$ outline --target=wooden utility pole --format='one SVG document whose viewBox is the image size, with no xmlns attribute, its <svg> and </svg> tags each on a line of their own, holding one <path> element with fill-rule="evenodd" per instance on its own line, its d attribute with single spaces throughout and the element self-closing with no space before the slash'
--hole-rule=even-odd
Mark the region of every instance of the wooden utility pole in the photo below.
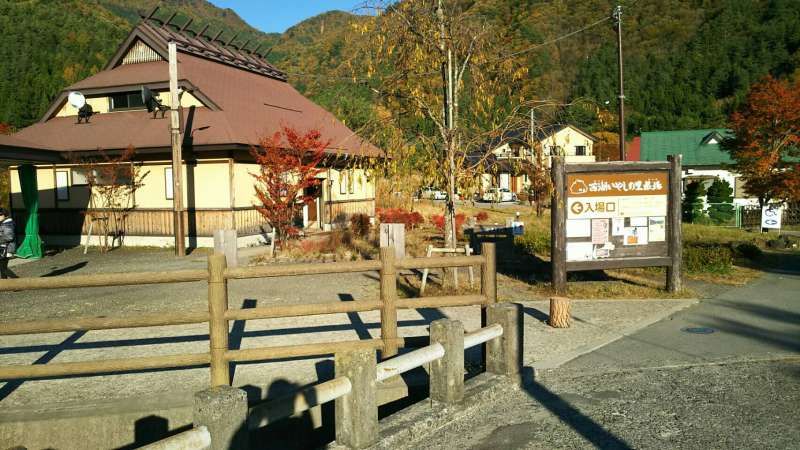
<svg viewBox="0 0 800 450">
<path fill-rule="evenodd" d="M 626 160 L 625 135 L 624 100 L 625 100 L 624 89 L 623 64 L 622 37 L 622 6 L 618 5 L 613 12 L 613 16 L 616 22 L 617 28 L 618 52 L 619 97 L 619 141 L 620 157 L 622 161 Z"/>
<path fill-rule="evenodd" d="M 564 157 L 560 155 L 552 157 L 551 172 L 553 191 L 551 203 L 551 253 L 552 287 L 557 296 L 565 296 L 567 291 L 566 246 L 566 221 L 565 176 L 565 164 Z"/>
<path fill-rule="evenodd" d="M 173 220 L 175 243 L 175 252 L 177 256 L 185 256 L 185 236 L 183 216 L 182 161 L 181 135 L 179 113 L 180 101 L 178 92 L 177 63 L 176 44 L 171 41 L 168 45 L 169 57 L 169 79 L 170 101 L 170 127 L 172 151 L 173 204 Z"/>
</svg>

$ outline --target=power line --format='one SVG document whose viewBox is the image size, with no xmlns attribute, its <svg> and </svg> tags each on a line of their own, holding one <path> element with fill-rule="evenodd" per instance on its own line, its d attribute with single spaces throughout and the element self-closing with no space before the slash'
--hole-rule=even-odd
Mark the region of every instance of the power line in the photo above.
<svg viewBox="0 0 800 450">
<path fill-rule="evenodd" d="M 487 65 L 496 64 L 523 54 L 528 53 L 542 47 L 553 44 L 595 27 L 611 19 L 611 16 L 607 16 L 579 29 L 546 41 L 534 45 L 518 51 L 507 54 L 487 63 Z M 376 78 L 358 78 L 342 76 L 331 76 L 323 74 L 317 74 L 297 72 L 292 72 L 284 71 L 285 75 L 304 77 L 324 77 L 327 79 L 335 79 L 349 81 L 359 84 L 366 84 Z M 440 70 L 432 70 L 432 71 L 409 75 L 415 77 L 419 77 L 437 74 L 440 74 Z"/>
</svg>

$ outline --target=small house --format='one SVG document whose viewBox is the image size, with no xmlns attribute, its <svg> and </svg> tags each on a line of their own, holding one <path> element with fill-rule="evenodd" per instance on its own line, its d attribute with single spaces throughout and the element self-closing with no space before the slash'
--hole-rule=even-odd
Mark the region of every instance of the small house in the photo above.
<svg viewBox="0 0 800 450">
<path fill-rule="evenodd" d="M 16 169 L 23 163 L 35 164 L 41 232 L 46 243 L 58 245 L 77 244 L 91 226 L 85 214 L 93 194 L 87 187 L 87 175 L 75 161 L 103 154 L 114 155 L 131 146 L 137 151 L 131 164 L 148 173 L 135 193 L 125 220 L 125 245 L 171 245 L 173 241 L 173 197 L 182 194 L 188 246 L 211 246 L 215 229 L 237 229 L 241 246 L 259 241 L 268 227 L 257 211 L 253 176 L 258 168 L 249 152 L 251 146 L 287 125 L 301 131 L 318 130 L 329 143 L 319 186 L 309 193 L 315 200 L 303 209 L 302 225 L 307 229 L 325 230 L 356 213 L 375 215 L 375 186 L 360 162 L 383 155 L 378 149 L 362 139 L 330 113 L 300 94 L 287 81 L 287 75 L 257 54 L 206 35 L 144 17 L 120 45 L 117 52 L 100 72 L 64 88 L 38 122 L 10 136 L 0 136 L 0 160 L 11 166 L 11 207 L 17 223 L 24 225 L 26 211 Z M 169 114 L 149 113 L 144 102 L 143 87 L 150 91 L 166 109 L 170 107 L 168 43 L 176 43 L 182 141 L 183 192 L 172 193 L 172 156 Z M 68 100 L 71 93 L 79 92 L 94 112 L 87 120 L 79 120 L 79 110 Z"/>
<path fill-rule="evenodd" d="M 484 169 L 481 181 L 481 190 L 484 191 L 492 187 L 509 190 L 516 193 L 524 191 L 530 184 L 528 169 L 535 161 L 535 155 L 540 153 L 545 167 L 550 167 L 552 155 L 564 155 L 566 163 L 594 162 L 593 145 L 598 141 L 597 137 L 571 124 L 558 124 L 540 128 L 535 131 L 533 141 L 537 147 L 536 152 L 531 149 L 530 129 L 513 130 L 491 140 L 482 146 L 480 151 L 472 156 L 473 161 L 484 157 Z"/>
</svg>

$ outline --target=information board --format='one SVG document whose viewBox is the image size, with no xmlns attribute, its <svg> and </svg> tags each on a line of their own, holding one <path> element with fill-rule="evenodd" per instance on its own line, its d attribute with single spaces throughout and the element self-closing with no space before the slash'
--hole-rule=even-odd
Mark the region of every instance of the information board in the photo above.
<svg viewBox="0 0 800 450">
<path fill-rule="evenodd" d="M 556 292 L 563 293 L 566 289 L 566 272 L 572 271 L 655 266 L 667 267 L 668 275 L 667 284 L 670 291 L 680 290 L 681 231 L 680 220 L 681 177 L 680 154 L 664 162 L 613 162 L 574 164 L 565 164 L 562 157 L 554 157 L 552 166 L 553 194 L 551 217 L 553 282 Z"/>
<path fill-rule="evenodd" d="M 669 172 L 663 170 L 640 172 L 596 172 L 566 173 L 566 261 L 583 261 L 630 256 L 668 256 L 666 244 L 666 221 L 668 202 Z"/>
</svg>

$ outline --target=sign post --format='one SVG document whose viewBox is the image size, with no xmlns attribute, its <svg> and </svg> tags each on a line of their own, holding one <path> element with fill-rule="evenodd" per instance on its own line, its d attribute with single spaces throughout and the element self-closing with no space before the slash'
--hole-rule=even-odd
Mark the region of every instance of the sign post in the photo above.
<svg viewBox="0 0 800 450">
<path fill-rule="evenodd" d="M 667 267 L 667 287 L 670 292 L 678 292 L 681 288 L 681 159 L 678 155 L 670 158 L 669 162 L 618 162 L 575 164 L 564 164 L 563 157 L 554 157 L 552 167 L 553 188 L 551 235 L 552 281 L 556 295 L 564 295 L 566 291 L 566 272 L 574 271 L 657 266 Z"/>
</svg>

